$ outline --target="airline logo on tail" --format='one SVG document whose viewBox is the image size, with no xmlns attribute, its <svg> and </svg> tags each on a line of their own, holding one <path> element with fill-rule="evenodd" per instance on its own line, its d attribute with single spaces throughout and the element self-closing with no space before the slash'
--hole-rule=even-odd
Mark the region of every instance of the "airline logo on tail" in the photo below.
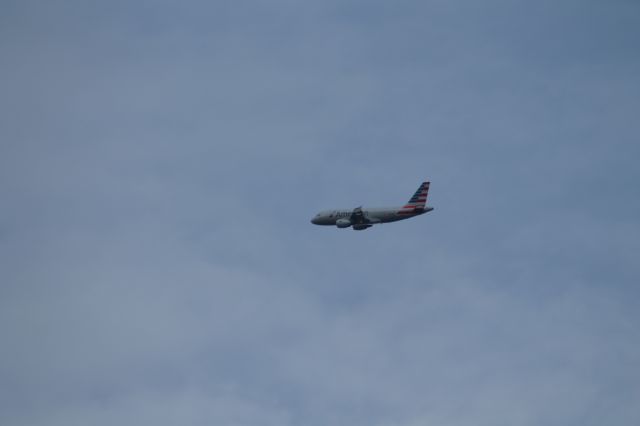
<svg viewBox="0 0 640 426">
<path fill-rule="evenodd" d="M 401 208 L 399 212 L 401 214 L 410 214 L 425 208 L 429 189 L 430 182 L 423 182 L 408 203 Z"/>
</svg>

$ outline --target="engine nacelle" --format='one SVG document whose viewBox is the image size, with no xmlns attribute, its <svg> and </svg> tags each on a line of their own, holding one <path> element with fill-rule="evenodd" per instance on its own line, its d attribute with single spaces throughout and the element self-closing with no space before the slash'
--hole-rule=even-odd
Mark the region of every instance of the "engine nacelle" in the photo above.
<svg viewBox="0 0 640 426">
<path fill-rule="evenodd" d="M 343 219 L 338 219 L 336 222 L 336 226 L 339 228 L 347 228 L 351 226 L 351 222 L 349 219 L 341 218 Z"/>
</svg>

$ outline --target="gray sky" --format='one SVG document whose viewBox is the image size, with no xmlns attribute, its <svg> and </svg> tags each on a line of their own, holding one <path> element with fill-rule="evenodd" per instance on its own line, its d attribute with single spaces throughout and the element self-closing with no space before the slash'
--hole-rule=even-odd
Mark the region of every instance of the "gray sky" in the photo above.
<svg viewBox="0 0 640 426">
<path fill-rule="evenodd" d="M 4 425 L 426 425 L 637 425 L 640 421 L 640 192 L 640 76 L 640 4 L 635 1 L 321 1 L 20 1 L 2 1 L 0 21 L 0 421 Z M 308 219 L 322 208 L 403 204 L 424 178 L 432 181 L 430 203 L 437 209 L 421 218 L 359 232 L 311 226 Z"/>
</svg>

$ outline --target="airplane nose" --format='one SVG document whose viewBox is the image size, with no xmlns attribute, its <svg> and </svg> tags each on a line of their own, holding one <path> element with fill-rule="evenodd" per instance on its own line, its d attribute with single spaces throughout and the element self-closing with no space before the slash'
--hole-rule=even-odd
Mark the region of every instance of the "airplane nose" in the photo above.
<svg viewBox="0 0 640 426">
<path fill-rule="evenodd" d="M 309 221 L 313 224 L 318 224 L 317 219 L 318 218 L 314 218 Z"/>
</svg>

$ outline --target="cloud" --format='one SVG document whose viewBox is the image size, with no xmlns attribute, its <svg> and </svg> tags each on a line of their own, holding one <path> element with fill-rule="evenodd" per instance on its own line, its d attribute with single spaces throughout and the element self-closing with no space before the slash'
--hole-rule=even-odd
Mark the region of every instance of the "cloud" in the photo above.
<svg viewBox="0 0 640 426">
<path fill-rule="evenodd" d="M 639 386 L 637 318 L 638 201 L 635 193 L 638 126 L 632 118 L 637 108 L 637 7 L 627 4 L 490 2 L 481 6 L 440 2 L 361 3 L 228 2 L 111 2 L 109 6 L 71 1 L 52 6 L 23 2 L 6 5 L 0 48 L 7 61 L 3 69 L 0 129 L 0 259 L 0 422 L 11 424 L 372 424 L 376 425 L 459 424 L 636 424 Z M 437 209 L 422 218 L 359 232 L 320 229 L 308 223 L 315 211 L 332 206 L 402 204 L 424 177 L 433 180 L 430 201 Z"/>
</svg>

